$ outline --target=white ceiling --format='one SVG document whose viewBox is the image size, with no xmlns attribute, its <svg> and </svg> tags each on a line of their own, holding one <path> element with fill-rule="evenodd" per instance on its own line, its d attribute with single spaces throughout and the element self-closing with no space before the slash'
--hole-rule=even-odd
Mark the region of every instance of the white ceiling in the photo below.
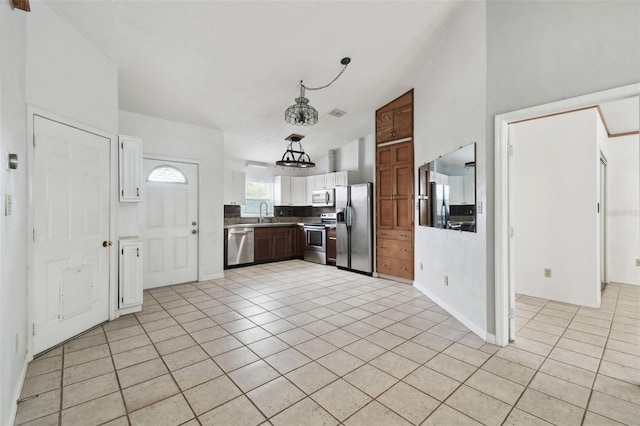
<svg viewBox="0 0 640 426">
<path fill-rule="evenodd" d="M 172 120 L 220 129 L 225 133 L 225 156 L 246 160 L 274 162 L 280 158 L 288 144 L 283 139 L 293 132 L 307 135 L 302 144 L 313 160 L 324 155 L 328 149 L 336 148 L 373 132 L 375 110 L 413 87 L 459 7 L 456 1 L 152 1 L 46 1 L 54 11 L 118 65 L 120 109 Z M 298 84 L 301 79 L 309 86 L 320 86 L 330 81 L 341 69 L 340 58 L 350 56 L 352 61 L 343 76 L 330 87 L 321 91 L 306 92 L 310 102 L 319 112 L 319 123 L 311 127 L 292 126 L 284 121 L 284 111 L 298 95 Z M 338 118 L 327 115 L 335 107 L 348 113 Z"/>
</svg>

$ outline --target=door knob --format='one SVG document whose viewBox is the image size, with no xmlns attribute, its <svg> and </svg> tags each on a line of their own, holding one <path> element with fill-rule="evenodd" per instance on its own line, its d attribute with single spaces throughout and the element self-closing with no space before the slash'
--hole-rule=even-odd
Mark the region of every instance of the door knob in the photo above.
<svg viewBox="0 0 640 426">
<path fill-rule="evenodd" d="M 193 234 L 197 234 L 197 230 L 194 229 L 194 231 L 193 229 L 191 233 Z"/>
<path fill-rule="evenodd" d="M 192 222 L 192 226 L 196 226 L 197 223 L 194 221 Z"/>
<path fill-rule="evenodd" d="M 112 242 L 110 241 L 103 241 L 102 245 L 103 247 L 107 247 L 112 246 Z"/>
</svg>

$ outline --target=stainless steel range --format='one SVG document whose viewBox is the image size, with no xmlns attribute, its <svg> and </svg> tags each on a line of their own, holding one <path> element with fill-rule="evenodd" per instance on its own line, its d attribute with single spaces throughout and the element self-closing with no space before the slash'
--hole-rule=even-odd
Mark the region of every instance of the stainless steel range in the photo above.
<svg viewBox="0 0 640 426">
<path fill-rule="evenodd" d="M 327 246 L 326 227 L 329 225 L 336 225 L 336 213 L 321 213 L 321 223 L 312 223 L 304 224 L 305 243 L 304 248 L 304 260 L 322 264 L 326 264 L 327 260 L 326 256 Z"/>
</svg>

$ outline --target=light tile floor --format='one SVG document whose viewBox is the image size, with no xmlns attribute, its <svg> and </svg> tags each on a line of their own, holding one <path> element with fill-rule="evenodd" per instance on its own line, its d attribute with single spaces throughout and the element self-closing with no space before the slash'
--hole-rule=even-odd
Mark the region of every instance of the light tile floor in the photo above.
<svg viewBox="0 0 640 426">
<path fill-rule="evenodd" d="M 639 424 L 640 415 L 640 287 L 610 284 L 603 294 L 602 307 L 597 310 L 521 296 L 517 300 L 518 337 L 515 343 L 502 349 L 486 343 L 411 286 L 298 261 L 289 261 L 226 271 L 225 279 L 162 288 L 145 292 L 143 311 L 109 322 L 34 360 L 29 366 L 22 397 L 37 396 L 20 403 L 15 424 L 50 425 L 261 425 L 445 425 L 464 424 L 508 425 Z"/>
</svg>

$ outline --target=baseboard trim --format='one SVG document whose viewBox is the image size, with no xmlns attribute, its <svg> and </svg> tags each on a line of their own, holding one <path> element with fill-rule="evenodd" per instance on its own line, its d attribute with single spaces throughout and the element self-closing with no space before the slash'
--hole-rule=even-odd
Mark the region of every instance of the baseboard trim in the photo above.
<svg viewBox="0 0 640 426">
<path fill-rule="evenodd" d="M 204 275 L 200 277 L 199 276 L 199 281 L 207 281 L 217 279 L 224 278 L 224 273 L 218 273 L 216 274 Z"/>
<path fill-rule="evenodd" d="M 23 387 L 26 376 L 27 369 L 29 362 L 29 357 L 26 353 L 20 376 L 20 379 L 17 386 L 12 394 L 12 400 L 11 400 L 9 420 L 7 424 L 12 426 L 15 422 L 16 416 L 17 415 L 18 401 L 20 397 L 21 391 Z"/>
<path fill-rule="evenodd" d="M 480 328 L 455 309 L 443 301 L 439 297 L 434 294 L 425 286 L 415 281 L 414 280 L 413 285 L 414 286 L 456 319 L 468 328 L 479 337 L 489 343 L 495 342 L 495 336 Z"/>
</svg>

